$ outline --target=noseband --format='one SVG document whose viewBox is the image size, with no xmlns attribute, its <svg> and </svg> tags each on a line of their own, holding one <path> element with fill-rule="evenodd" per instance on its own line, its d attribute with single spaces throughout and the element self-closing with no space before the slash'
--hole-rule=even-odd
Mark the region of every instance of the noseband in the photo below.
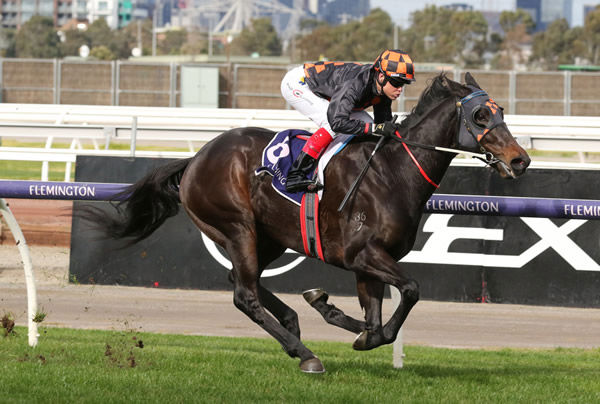
<svg viewBox="0 0 600 404">
<path fill-rule="evenodd" d="M 458 128 L 454 142 L 456 149 L 423 144 L 404 139 L 396 129 L 395 136 L 388 137 L 401 143 L 424 178 L 437 189 L 439 187 L 427 175 L 407 145 L 444 152 L 467 155 L 480 160 L 490 166 L 496 164 L 507 166 L 504 162 L 497 158 L 490 152 L 486 151 L 480 142 L 491 130 L 500 125 L 506 125 L 503 118 L 503 109 L 494 102 L 484 90 L 471 86 L 467 86 L 474 91 L 466 96 L 456 101 Z M 379 140 L 361 172 L 352 185 L 338 208 L 338 212 L 342 211 L 349 198 L 365 174 L 373 156 L 383 144 L 387 137 L 382 136 Z M 474 116 L 482 109 L 487 109 L 491 117 L 485 126 L 479 125 Z M 393 116 L 395 121 L 398 116 Z"/>
</svg>

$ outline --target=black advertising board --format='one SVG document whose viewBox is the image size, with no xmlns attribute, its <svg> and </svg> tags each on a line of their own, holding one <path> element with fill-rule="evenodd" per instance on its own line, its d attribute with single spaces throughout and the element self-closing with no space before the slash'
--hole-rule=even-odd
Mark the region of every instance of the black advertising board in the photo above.
<svg viewBox="0 0 600 404">
<path fill-rule="evenodd" d="M 425 214 L 422 220 L 414 249 L 401 261 L 409 274 L 420 282 L 422 299 L 472 302 L 481 301 L 508 303 L 600 307 L 600 222 L 591 220 L 450 215 L 446 214 Z M 72 231 L 70 274 L 80 283 L 90 283 L 223 290 L 231 289 L 227 276 L 229 262 L 221 249 L 200 233 L 184 212 L 180 212 L 149 238 L 131 247 L 119 248 L 121 244 L 99 239 L 96 233 L 74 215 Z M 488 168 L 452 166 L 449 170 L 438 192 L 448 194 L 542 197 L 578 199 L 600 199 L 600 192 L 595 185 L 600 172 L 591 170 L 530 169 L 524 176 L 516 180 L 504 180 Z M 321 287 L 333 294 L 355 295 L 354 274 L 292 252 L 288 252 L 270 266 L 261 282 L 273 291 L 297 293 L 310 288 Z M 78 156 L 75 181 L 131 183 L 140 178 L 153 166 L 164 164 L 168 159 L 89 157 Z M 98 206 L 109 207 L 107 202 L 91 202 Z M 78 209 L 85 202 L 74 202 L 74 210 Z"/>
</svg>

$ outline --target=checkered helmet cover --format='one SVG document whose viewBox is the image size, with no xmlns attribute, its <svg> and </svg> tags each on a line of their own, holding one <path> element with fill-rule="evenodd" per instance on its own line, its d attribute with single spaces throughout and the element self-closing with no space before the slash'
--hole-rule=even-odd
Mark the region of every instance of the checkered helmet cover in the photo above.
<svg viewBox="0 0 600 404">
<path fill-rule="evenodd" d="M 385 50 L 378 56 L 373 65 L 375 70 L 383 73 L 391 78 L 399 78 L 410 82 L 415 81 L 414 74 L 414 68 L 412 60 L 408 54 L 401 50 L 394 49 L 392 50 Z"/>
</svg>

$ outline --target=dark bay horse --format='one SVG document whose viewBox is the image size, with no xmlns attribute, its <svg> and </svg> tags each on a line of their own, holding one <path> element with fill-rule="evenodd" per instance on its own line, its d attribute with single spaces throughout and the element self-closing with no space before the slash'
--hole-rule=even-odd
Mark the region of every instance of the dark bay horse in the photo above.
<svg viewBox="0 0 600 404">
<path fill-rule="evenodd" d="M 227 251 L 233 265 L 230 278 L 234 286 L 233 303 L 243 312 L 276 339 L 290 356 L 300 358 L 301 371 L 317 373 L 325 371 L 322 363 L 301 341 L 297 313 L 260 284 L 260 275 L 267 265 L 283 254 L 287 247 L 303 254 L 298 207 L 274 192 L 269 175 L 255 175 L 254 171 L 260 164 L 262 151 L 274 134 L 271 130 L 250 127 L 230 130 L 206 144 L 194 157 L 169 163 L 153 171 L 125 191 L 127 203 L 118 206 L 119 217 L 107 218 L 105 213 L 89 211 L 88 218 L 100 225 L 114 238 L 129 238 L 133 243 L 147 237 L 167 219 L 177 213 L 180 203 L 200 230 Z M 321 313 L 327 322 L 358 334 L 353 346 L 356 350 L 367 350 L 393 342 L 411 309 L 419 299 L 419 287 L 416 281 L 407 277 L 399 261 L 413 246 L 424 206 L 436 188 L 424 178 L 402 143 L 388 139 L 371 161 L 369 170 L 341 213 L 336 210 L 350 186 L 362 169 L 378 141 L 378 137 L 367 136 L 356 138 L 331 161 L 325 172 L 327 186 L 319 206 L 321 239 L 325 262 L 355 273 L 359 302 L 365 313 L 365 320 L 352 319 L 327 301 L 328 294 L 318 288 L 304 293 L 306 300 Z M 496 158 L 490 164 L 504 177 L 513 178 L 523 174 L 530 162 L 528 155 L 517 143 L 504 123 L 497 106 L 479 87 L 471 75 L 467 73 L 465 86 L 441 74 L 432 81 L 409 116 L 402 123 L 399 131 L 406 140 L 442 147 L 467 148 L 458 135 L 464 128 L 469 129 L 477 148 Z M 456 154 L 417 147 L 408 146 L 431 182 L 439 183 Z M 382 324 L 382 302 L 385 284 L 400 290 L 402 301 L 386 324 Z M 357 212 L 365 219 L 359 229 L 352 219 Z M 471 129 L 481 128 L 481 134 L 476 136 Z M 459 105 L 473 103 L 468 110 Z M 483 93 L 486 101 L 478 101 Z"/>
</svg>

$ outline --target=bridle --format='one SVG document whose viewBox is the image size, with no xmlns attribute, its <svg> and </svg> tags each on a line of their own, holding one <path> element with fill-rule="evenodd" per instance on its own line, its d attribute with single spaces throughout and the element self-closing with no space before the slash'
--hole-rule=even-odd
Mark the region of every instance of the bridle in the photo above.
<svg viewBox="0 0 600 404">
<path fill-rule="evenodd" d="M 402 143 L 407 152 L 425 180 L 435 187 L 439 187 L 427 174 L 408 147 L 409 145 L 421 148 L 449 153 L 466 155 L 480 160 L 489 166 L 496 164 L 507 165 L 502 161 L 489 152 L 481 145 L 481 140 L 493 129 L 500 125 L 505 125 L 502 109 L 493 101 L 485 91 L 472 86 L 467 86 L 474 91 L 466 96 L 456 101 L 458 128 L 454 141 L 456 148 L 447 148 L 414 142 L 403 138 L 397 129 L 394 136 L 388 138 Z M 381 136 L 379 140 L 361 172 L 352 185 L 338 208 L 338 212 L 342 211 L 346 203 L 356 187 L 365 174 L 373 157 L 388 137 Z M 474 117 L 481 109 L 488 109 L 490 118 L 485 126 L 480 125 Z M 441 101 L 435 108 L 445 101 Z M 395 115 L 393 121 L 397 119 Z M 509 172 L 508 168 L 503 168 Z"/>
<path fill-rule="evenodd" d="M 498 126 L 502 125 L 506 126 L 503 114 L 503 108 L 499 106 L 489 96 L 486 92 L 475 87 L 468 86 L 474 91 L 456 102 L 458 122 L 455 143 L 460 150 L 473 152 L 478 151 L 484 155 L 485 159 L 475 156 L 472 157 L 478 158 L 490 165 L 501 162 L 490 153 L 487 152 L 480 142 L 490 131 Z M 478 123 L 475 117 L 481 110 L 487 110 L 490 117 L 485 127 Z"/>
<path fill-rule="evenodd" d="M 492 153 L 487 151 L 481 144 L 481 140 L 493 129 L 501 125 L 505 125 L 503 113 L 503 108 L 497 105 L 489 96 L 486 92 L 473 86 L 468 86 L 474 91 L 462 98 L 456 100 L 457 118 L 457 123 L 458 127 L 454 141 L 454 148 L 449 148 L 429 145 L 411 141 L 403 138 L 397 130 L 395 136 L 390 138 L 405 144 L 426 149 L 457 154 L 461 154 L 478 159 L 490 166 L 499 163 L 504 164 L 501 160 L 497 159 Z M 480 125 L 474 117 L 481 109 L 488 110 L 490 118 L 485 126 Z"/>
</svg>

